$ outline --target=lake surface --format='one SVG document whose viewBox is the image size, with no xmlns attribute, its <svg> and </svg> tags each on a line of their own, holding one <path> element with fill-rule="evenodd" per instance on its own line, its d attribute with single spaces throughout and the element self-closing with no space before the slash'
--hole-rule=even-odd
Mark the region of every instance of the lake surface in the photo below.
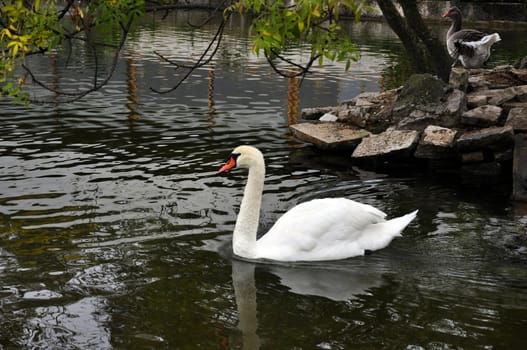
<svg viewBox="0 0 527 350">
<path fill-rule="evenodd" d="M 301 108 L 336 104 L 359 93 L 393 86 L 406 72 L 400 43 L 384 24 L 373 22 L 349 27 L 363 55 L 347 74 L 338 64 L 321 67 L 301 83 L 276 76 L 263 58 L 252 55 L 243 22 L 229 22 L 223 44 L 212 64 L 201 68 L 175 92 L 158 95 L 149 88 L 170 89 L 181 74 L 154 54 L 154 49 L 174 60 L 188 63 L 216 32 L 214 23 L 193 31 L 184 25 L 188 19 L 198 24 L 207 14 L 180 12 L 163 20 L 150 18 L 135 29 L 110 85 L 80 101 L 64 105 L 36 104 L 26 109 L 1 99 L 0 160 L 0 348 L 63 349 L 259 349 L 521 349 L 527 341 L 527 207 L 509 200 L 509 183 L 480 187 L 413 169 L 383 172 L 360 168 L 346 155 L 328 155 L 295 140 L 288 129 Z M 245 181 L 245 172 L 216 173 L 228 154 L 238 144 L 257 145 L 265 154 L 268 166 L 261 221 L 262 234 L 284 212 L 299 202 L 322 197 L 345 197 L 376 206 L 393 218 L 419 208 L 418 218 L 389 247 L 366 256 L 334 262 L 306 264 L 263 264 L 238 261 L 231 256 L 230 240 Z M 90 85 L 93 63 L 82 61 L 86 48 L 78 47 L 73 56 L 31 57 L 28 62 L 42 80 L 64 89 Z M 525 29 L 499 28 L 503 38 L 490 64 L 509 63 L 525 43 Z M 34 89 L 34 99 L 53 99 L 52 94 Z M 289 51 L 297 58 L 308 57 L 301 45 Z M 112 55 L 101 53 L 109 62 Z"/>
</svg>

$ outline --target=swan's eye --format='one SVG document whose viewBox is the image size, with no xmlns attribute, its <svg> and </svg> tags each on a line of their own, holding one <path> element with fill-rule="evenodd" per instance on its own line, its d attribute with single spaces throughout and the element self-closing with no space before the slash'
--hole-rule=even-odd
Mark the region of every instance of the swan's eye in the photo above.
<svg viewBox="0 0 527 350">
<path fill-rule="evenodd" d="M 236 167 L 236 163 L 238 158 L 240 155 L 239 153 L 233 153 L 227 158 L 226 163 L 226 164 L 219 169 L 219 172 L 222 172 L 227 171 L 235 167 Z"/>
</svg>

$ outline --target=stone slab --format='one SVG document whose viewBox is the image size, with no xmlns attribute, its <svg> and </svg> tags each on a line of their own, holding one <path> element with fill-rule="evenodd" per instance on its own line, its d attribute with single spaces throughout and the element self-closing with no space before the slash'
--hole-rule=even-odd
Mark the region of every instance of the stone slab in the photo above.
<svg viewBox="0 0 527 350">
<path fill-rule="evenodd" d="M 485 69 L 471 69 L 469 73 L 469 84 L 471 89 L 476 90 L 490 90 L 503 89 L 519 84 L 517 83 L 523 81 L 519 75 L 514 72 L 511 72 L 512 67 L 508 66 L 498 66 L 491 70 Z"/>
<path fill-rule="evenodd" d="M 474 151 L 476 152 L 472 152 L 464 153 L 460 154 L 460 159 L 462 163 L 472 163 L 483 162 L 485 159 L 483 152 L 479 151 Z"/>
<path fill-rule="evenodd" d="M 478 151 L 483 149 L 500 150 L 512 147 L 513 143 L 514 132 L 511 126 L 505 126 L 503 127 L 493 127 L 481 129 L 464 133 L 457 140 L 456 145 L 459 150 L 464 151 Z"/>
<path fill-rule="evenodd" d="M 433 125 L 430 125 L 424 130 L 414 155 L 415 157 L 420 158 L 437 159 L 446 158 L 454 155 L 454 148 L 457 131 L 451 129 Z"/>
<path fill-rule="evenodd" d="M 525 68 L 518 68 L 514 67 L 516 68 L 511 69 L 511 73 L 515 76 L 516 79 L 525 82 L 527 82 L 527 69 Z M 523 62 L 527 62 L 527 58 L 526 60 Z M 525 59 L 527 56 L 523 58 Z"/>
<path fill-rule="evenodd" d="M 460 90 L 454 89 L 448 93 L 437 103 L 425 103 L 421 104 L 418 102 L 415 103 L 411 101 L 406 105 L 398 100 L 399 106 L 394 108 L 399 108 L 395 114 L 394 118 L 398 121 L 396 128 L 402 130 L 412 130 L 423 131 L 429 125 L 437 125 L 445 127 L 455 127 L 459 122 L 466 105 L 466 94 Z"/>
<path fill-rule="evenodd" d="M 516 99 L 521 102 L 527 102 L 527 85 L 522 85 L 514 87 L 514 90 L 516 94 Z"/>
<path fill-rule="evenodd" d="M 469 75 L 468 71 L 464 68 L 456 67 L 452 67 L 449 79 L 449 84 L 452 88 L 462 90 L 460 91 L 466 92 L 468 87 L 468 83 Z"/>
<path fill-rule="evenodd" d="M 497 125 L 500 120 L 503 110 L 501 107 L 492 105 L 483 105 L 467 111 L 462 114 L 461 121 L 463 124 L 472 126 L 485 127 Z"/>
<path fill-rule="evenodd" d="M 436 146 L 441 147 L 453 147 L 455 138 L 457 131 L 451 129 L 433 125 L 429 125 L 425 130 L 423 134 L 422 140 L 421 144 L 427 144 Z"/>
<path fill-rule="evenodd" d="M 412 130 L 389 130 L 380 134 L 372 135 L 363 139 L 354 151 L 352 155 L 353 158 L 366 158 L 386 156 L 406 156 L 411 154 L 419 139 L 419 132 Z"/>
<path fill-rule="evenodd" d="M 474 93 L 472 94 L 467 94 L 467 105 L 469 108 L 473 108 L 481 106 L 486 105 L 488 101 L 488 96 L 485 94 L 480 94 Z"/>
<path fill-rule="evenodd" d="M 513 158 L 513 190 L 512 197 L 514 200 L 525 201 L 527 202 L 527 140 L 527 134 L 517 134 L 514 139 L 515 143 Z"/>
<path fill-rule="evenodd" d="M 527 85 L 523 85 L 519 86 L 514 86 L 503 89 L 495 90 L 491 90 L 495 93 L 493 96 L 489 97 L 488 103 L 494 105 L 500 105 L 506 102 L 515 98 L 518 98 L 520 102 L 524 102 L 527 95 Z"/>
<path fill-rule="evenodd" d="M 503 89 L 491 90 L 493 93 L 490 97 L 489 95 L 488 103 L 494 105 L 499 105 L 503 104 L 503 103 L 513 99 L 516 95 L 513 89 L 511 88 L 507 88 Z"/>
<path fill-rule="evenodd" d="M 471 106 L 480 103 L 486 98 L 487 104 L 496 105 L 501 105 L 509 101 L 516 100 L 521 102 L 525 102 L 527 98 L 527 85 L 521 85 L 519 86 L 512 86 L 505 88 L 500 89 L 478 90 L 467 94 L 467 101 L 470 101 L 469 106 Z"/>
<path fill-rule="evenodd" d="M 506 124 L 511 126 L 515 132 L 527 132 L 527 107 L 520 108 L 516 107 L 517 108 L 512 108 L 509 112 L 507 119 Z"/>
<path fill-rule="evenodd" d="M 394 102 L 398 95 L 399 89 L 392 89 L 382 92 L 365 92 L 361 93 L 350 100 L 342 102 L 341 105 L 349 106 L 354 105 L 360 106 L 360 105 L 383 104 L 389 104 Z"/>
<path fill-rule="evenodd" d="M 333 114 L 328 112 L 329 113 L 325 113 L 321 118 L 320 116 L 319 121 L 324 122 L 334 122 L 338 120 L 338 117 Z"/>
<path fill-rule="evenodd" d="M 311 108 L 305 108 L 301 110 L 301 118 L 305 119 L 306 120 L 317 120 L 325 114 L 328 113 L 335 113 L 336 108 L 334 107 L 315 107 Z"/>
<path fill-rule="evenodd" d="M 355 104 L 357 106 L 370 106 L 374 104 L 368 99 L 366 98 L 357 98 Z"/>
<path fill-rule="evenodd" d="M 527 108 L 527 102 L 523 102 L 511 101 L 503 104 L 501 107 L 507 112 L 514 108 Z"/>
<path fill-rule="evenodd" d="M 385 130 L 389 127 L 391 122 L 390 111 L 390 107 L 379 104 L 370 104 L 372 105 L 350 106 L 345 109 L 340 109 L 338 113 L 338 121 L 347 124 L 351 124 L 359 128 L 367 129 L 372 132 L 381 132 Z"/>
<path fill-rule="evenodd" d="M 363 129 L 354 128 L 345 124 L 335 122 L 315 123 L 308 122 L 291 125 L 290 127 L 295 137 L 301 140 L 312 144 L 321 149 L 328 150 L 353 150 L 361 141 L 361 139 L 369 135 L 370 133 Z"/>
</svg>

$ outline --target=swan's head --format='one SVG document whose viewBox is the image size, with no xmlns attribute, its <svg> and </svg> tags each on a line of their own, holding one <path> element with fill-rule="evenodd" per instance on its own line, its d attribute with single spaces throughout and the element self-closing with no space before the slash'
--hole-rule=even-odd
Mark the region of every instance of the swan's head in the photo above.
<svg viewBox="0 0 527 350">
<path fill-rule="evenodd" d="M 262 153 L 256 148 L 251 146 L 237 146 L 232 152 L 229 156 L 225 165 L 220 168 L 218 172 L 224 172 L 234 168 L 250 168 L 256 165 L 263 165 L 264 161 Z"/>
</svg>

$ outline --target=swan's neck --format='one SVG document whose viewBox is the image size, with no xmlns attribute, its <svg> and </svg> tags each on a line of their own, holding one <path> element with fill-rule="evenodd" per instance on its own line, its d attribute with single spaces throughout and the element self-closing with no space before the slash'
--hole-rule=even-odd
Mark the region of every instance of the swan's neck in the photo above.
<svg viewBox="0 0 527 350">
<path fill-rule="evenodd" d="M 265 173 L 265 165 L 263 161 L 257 162 L 249 168 L 248 178 L 233 234 L 233 250 L 235 255 L 249 259 L 256 258 L 255 251 L 257 232 L 258 227 Z"/>
</svg>

